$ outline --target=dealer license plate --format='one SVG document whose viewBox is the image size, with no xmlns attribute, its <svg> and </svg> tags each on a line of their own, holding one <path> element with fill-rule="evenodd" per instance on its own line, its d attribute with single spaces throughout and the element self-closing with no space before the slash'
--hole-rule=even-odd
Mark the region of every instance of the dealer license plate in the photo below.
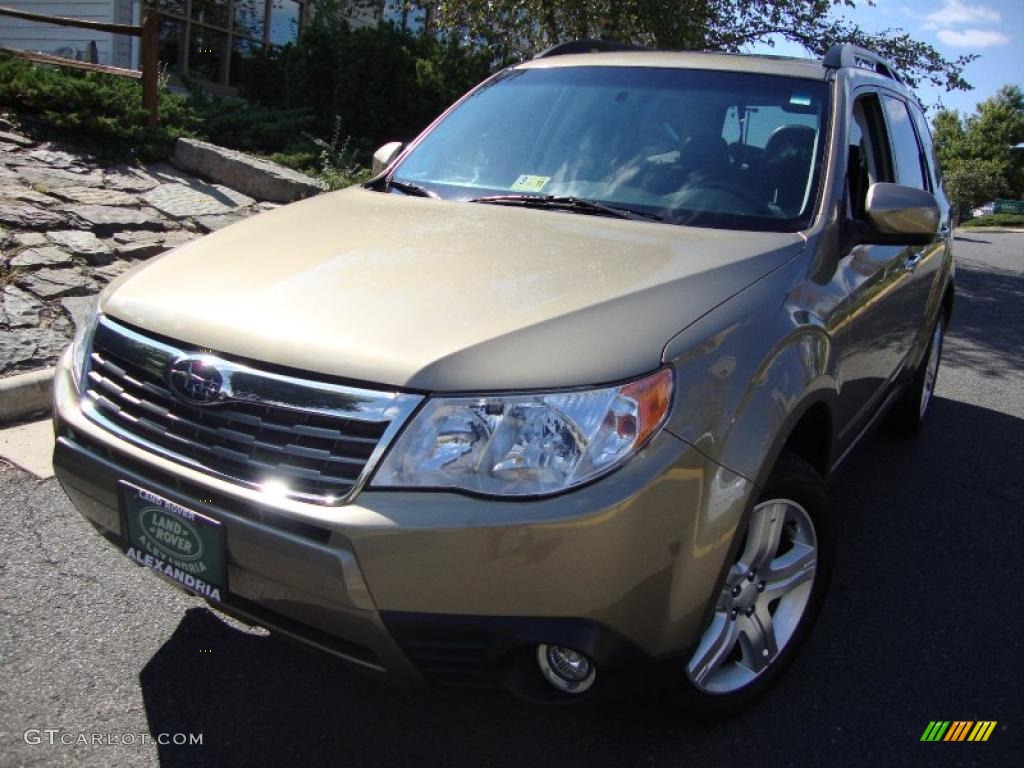
<svg viewBox="0 0 1024 768">
<path fill-rule="evenodd" d="M 126 537 L 125 554 L 137 563 L 150 568 L 203 597 L 215 601 L 220 601 L 227 590 L 225 561 L 224 529 L 221 523 L 135 485 L 122 481 L 119 485 L 120 502 Z"/>
</svg>

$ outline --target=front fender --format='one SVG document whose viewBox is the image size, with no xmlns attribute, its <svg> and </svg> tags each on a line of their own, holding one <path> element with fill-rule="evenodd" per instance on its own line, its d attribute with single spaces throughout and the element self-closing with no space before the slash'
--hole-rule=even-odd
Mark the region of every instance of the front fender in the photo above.
<svg viewBox="0 0 1024 768">
<path fill-rule="evenodd" d="M 805 412 L 819 402 L 830 409 L 837 393 L 833 342 L 815 316 L 801 307 L 800 298 L 806 291 L 806 264 L 799 258 L 756 283 L 679 334 L 666 347 L 664 356 L 677 370 L 677 398 L 667 429 L 732 471 L 762 486 L 789 432 Z M 823 466 L 828 466 L 828 456 L 823 456 Z"/>
</svg>

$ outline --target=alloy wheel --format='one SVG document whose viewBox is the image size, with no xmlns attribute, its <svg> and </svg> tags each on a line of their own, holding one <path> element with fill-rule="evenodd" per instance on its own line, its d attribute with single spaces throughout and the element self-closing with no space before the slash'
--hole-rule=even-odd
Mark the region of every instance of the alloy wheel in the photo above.
<svg viewBox="0 0 1024 768">
<path fill-rule="evenodd" d="M 818 557 L 817 540 L 811 518 L 801 505 L 789 499 L 772 499 L 760 503 L 753 510 L 739 557 L 730 570 L 717 601 L 712 619 L 687 667 L 687 674 L 694 685 L 703 692 L 714 694 L 732 693 L 752 683 L 775 661 L 792 638 L 808 605 L 814 580 Z"/>
</svg>

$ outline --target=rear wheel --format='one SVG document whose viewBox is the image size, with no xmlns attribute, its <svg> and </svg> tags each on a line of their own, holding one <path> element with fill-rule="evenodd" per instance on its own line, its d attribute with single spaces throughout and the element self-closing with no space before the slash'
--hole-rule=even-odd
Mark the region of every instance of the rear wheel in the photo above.
<svg viewBox="0 0 1024 768">
<path fill-rule="evenodd" d="M 888 420 L 889 425 L 899 432 L 908 435 L 914 435 L 921 431 L 930 405 L 932 401 L 940 364 L 945 328 L 945 315 L 941 313 L 932 332 L 926 353 L 908 390 L 901 400 L 894 406 Z"/>
<path fill-rule="evenodd" d="M 831 570 L 835 541 L 830 503 L 823 479 L 804 459 L 784 452 L 743 528 L 738 552 L 715 601 L 714 611 L 693 653 L 686 663 L 681 688 L 684 705 L 696 716 L 707 718 L 725 717 L 746 707 L 781 675 L 807 634 L 821 606 Z"/>
</svg>

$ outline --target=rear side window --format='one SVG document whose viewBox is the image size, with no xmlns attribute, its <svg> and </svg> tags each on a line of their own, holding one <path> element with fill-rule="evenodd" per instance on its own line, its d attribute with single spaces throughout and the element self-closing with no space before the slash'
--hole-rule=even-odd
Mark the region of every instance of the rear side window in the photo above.
<svg viewBox="0 0 1024 768">
<path fill-rule="evenodd" d="M 918 135 L 924 150 L 924 158 L 929 171 L 933 192 L 941 187 L 941 169 L 938 162 L 933 141 L 928 123 L 921 109 L 915 104 L 911 104 L 910 108 L 917 130 Z"/>
<path fill-rule="evenodd" d="M 889 129 L 896 168 L 897 183 L 929 191 L 929 183 L 924 171 L 923 154 L 910 115 L 904 102 L 884 94 L 882 99 Z"/>
</svg>

